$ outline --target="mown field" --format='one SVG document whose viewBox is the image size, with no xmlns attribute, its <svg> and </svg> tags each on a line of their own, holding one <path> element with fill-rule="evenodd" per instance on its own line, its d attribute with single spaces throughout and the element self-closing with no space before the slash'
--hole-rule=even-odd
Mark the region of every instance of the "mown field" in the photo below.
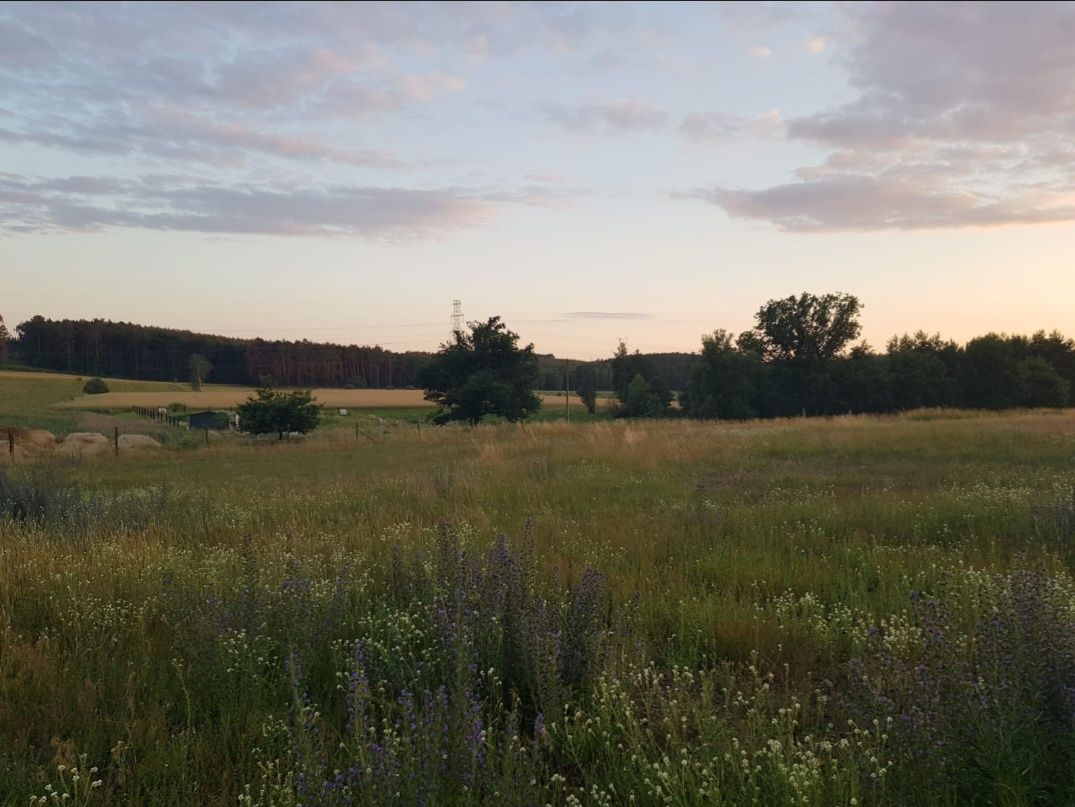
<svg viewBox="0 0 1075 807">
<path fill-rule="evenodd" d="M 290 444 L 231 442 L 57 466 L 21 464 L 4 476 L 0 522 L 0 805 L 67 792 L 71 803 L 137 805 L 622 805 L 1047 805 L 1075 803 L 1075 412 L 998 414 L 923 412 L 894 417 L 714 424 L 680 421 L 393 429 L 362 440 L 339 428 Z"/>
</svg>

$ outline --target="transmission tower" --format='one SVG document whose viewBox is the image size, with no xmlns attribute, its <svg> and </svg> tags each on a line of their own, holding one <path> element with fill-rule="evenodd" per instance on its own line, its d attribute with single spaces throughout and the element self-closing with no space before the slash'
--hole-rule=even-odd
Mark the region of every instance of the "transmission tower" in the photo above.
<svg viewBox="0 0 1075 807">
<path fill-rule="evenodd" d="M 450 340 L 454 339 L 455 334 L 462 331 L 463 327 L 463 321 L 462 304 L 460 300 L 453 300 L 453 309 L 451 317 L 451 328 L 449 336 Z"/>
</svg>

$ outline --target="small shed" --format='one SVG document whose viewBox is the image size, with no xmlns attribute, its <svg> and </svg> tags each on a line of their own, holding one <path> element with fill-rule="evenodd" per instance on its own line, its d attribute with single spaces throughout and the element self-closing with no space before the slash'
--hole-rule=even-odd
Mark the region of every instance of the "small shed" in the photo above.
<svg viewBox="0 0 1075 807">
<path fill-rule="evenodd" d="M 189 428 L 223 431 L 227 430 L 229 426 L 229 418 L 227 412 L 220 412 L 209 410 L 204 411 L 189 413 Z"/>
</svg>

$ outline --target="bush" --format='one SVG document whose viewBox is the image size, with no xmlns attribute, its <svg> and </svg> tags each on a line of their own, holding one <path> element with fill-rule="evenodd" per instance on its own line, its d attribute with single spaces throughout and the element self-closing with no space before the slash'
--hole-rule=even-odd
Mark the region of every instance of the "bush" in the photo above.
<svg viewBox="0 0 1075 807">
<path fill-rule="evenodd" d="M 94 394 L 100 394 L 109 392 L 109 389 L 104 380 L 99 377 L 95 377 L 87 381 L 83 387 L 83 393 L 91 395 Z"/>
<path fill-rule="evenodd" d="M 252 396 L 245 402 L 237 407 L 240 427 L 243 432 L 250 434 L 262 434 L 277 433 L 279 439 L 283 439 L 284 435 L 293 432 L 306 433 L 317 427 L 321 411 L 321 405 L 315 402 L 310 390 L 286 392 L 275 391 L 270 386 L 263 386 L 256 391 L 256 396 Z"/>
</svg>

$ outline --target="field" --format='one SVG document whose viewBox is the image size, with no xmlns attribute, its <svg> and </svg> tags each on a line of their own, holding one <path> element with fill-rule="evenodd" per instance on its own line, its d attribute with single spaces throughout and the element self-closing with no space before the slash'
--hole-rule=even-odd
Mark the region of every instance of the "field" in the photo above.
<svg viewBox="0 0 1075 807">
<path fill-rule="evenodd" d="M 225 441 L 212 446 L 9 470 L 0 493 L 0 794 L 2 806 L 69 791 L 71 803 L 94 805 L 792 805 L 1071 805 L 1075 796 L 1075 412 L 990 413 L 925 411 L 899 416 L 714 424 L 683 421 L 507 424 L 475 428 L 391 428 L 361 440 L 331 426 L 295 444 Z M 0 395 L 0 422 L 34 420 L 28 399 L 56 393 L 22 388 L 18 413 Z"/>
<path fill-rule="evenodd" d="M 157 408 L 178 404 L 189 410 L 233 408 L 251 396 L 253 388 L 206 384 L 201 391 L 192 391 L 187 384 L 106 379 L 110 392 L 96 395 L 83 395 L 82 387 L 86 379 L 66 374 L 7 370 L 0 372 L 0 427 L 43 428 L 60 435 L 75 431 L 108 431 L 117 426 L 124 432 L 142 433 L 182 442 L 177 435 L 132 414 L 133 407 Z M 340 426 L 365 418 L 413 421 L 428 416 L 434 409 L 420 390 L 344 389 L 313 389 L 315 399 L 324 405 L 324 419 L 327 426 Z M 565 416 L 563 395 L 553 392 L 540 392 L 545 407 L 535 417 L 536 421 L 557 420 Z M 608 417 L 608 398 L 599 398 L 597 414 L 589 415 L 577 395 L 570 395 L 570 418 L 581 421 L 601 420 Z M 350 420 L 345 421 L 336 414 L 339 408 L 350 409 Z"/>
<path fill-rule="evenodd" d="M 119 409 L 137 406 L 144 407 L 166 406 L 172 403 L 179 403 L 191 409 L 206 408 L 232 408 L 246 400 L 253 393 L 249 387 L 208 386 L 197 392 L 186 389 L 176 391 L 175 385 L 154 390 L 140 391 L 118 391 L 89 396 L 82 396 L 56 404 L 57 408 L 84 409 Z M 317 388 L 312 391 L 316 400 L 329 408 L 416 408 L 429 409 L 432 405 L 423 398 L 422 390 L 410 390 Z M 541 393 L 545 405 L 552 407 L 559 403 L 562 409 L 564 399 L 562 394 Z M 577 396 L 571 395 L 571 405 L 578 407 L 583 406 Z"/>
</svg>

